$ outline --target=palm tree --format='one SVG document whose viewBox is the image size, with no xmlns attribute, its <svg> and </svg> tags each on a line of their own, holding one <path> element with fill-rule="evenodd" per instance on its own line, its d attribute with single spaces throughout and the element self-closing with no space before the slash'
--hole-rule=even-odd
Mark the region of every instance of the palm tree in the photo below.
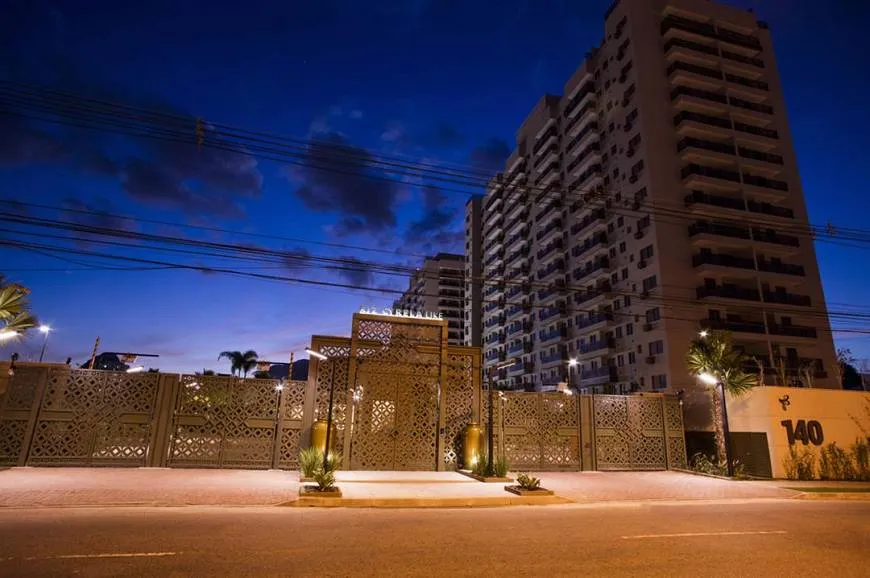
<svg viewBox="0 0 870 578">
<path fill-rule="evenodd" d="M 688 371 L 695 376 L 704 376 L 704 381 L 709 384 L 712 401 L 714 434 L 717 452 L 720 464 L 727 459 L 723 420 L 723 396 L 718 394 L 720 383 L 724 392 L 737 396 L 742 395 L 758 384 L 757 377 L 745 371 L 746 364 L 752 362 L 752 358 L 739 349 L 734 348 L 730 334 L 726 332 L 709 332 L 703 331 L 690 344 L 686 359 Z"/>
<path fill-rule="evenodd" d="M 231 364 L 231 373 L 246 377 L 248 372 L 256 366 L 258 357 L 257 351 L 249 350 L 244 352 L 238 351 L 224 351 L 219 354 L 218 360 L 225 358 L 229 360 Z"/>
<path fill-rule="evenodd" d="M 6 284 L 4 277 L 0 274 L 0 332 L 9 332 L 22 333 L 36 326 L 38 321 L 30 312 L 30 308 L 28 296 L 30 292 L 27 288 L 14 283 Z"/>
</svg>

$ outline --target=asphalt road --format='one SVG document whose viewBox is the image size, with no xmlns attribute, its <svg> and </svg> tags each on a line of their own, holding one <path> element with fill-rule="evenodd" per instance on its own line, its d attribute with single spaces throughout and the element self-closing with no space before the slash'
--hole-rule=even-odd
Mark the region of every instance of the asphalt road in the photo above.
<svg viewBox="0 0 870 578">
<path fill-rule="evenodd" d="M 0 510 L 0 575 L 5 576 L 472 576 L 838 576 L 870 576 L 870 502 L 770 501 L 593 506 L 585 505 L 449 510 L 406 510 L 190 507 L 180 508 L 81 508 Z"/>
</svg>

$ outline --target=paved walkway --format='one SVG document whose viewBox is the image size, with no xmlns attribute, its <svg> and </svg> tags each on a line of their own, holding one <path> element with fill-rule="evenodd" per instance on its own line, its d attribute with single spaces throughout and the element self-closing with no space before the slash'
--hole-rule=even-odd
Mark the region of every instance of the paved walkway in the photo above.
<svg viewBox="0 0 870 578">
<path fill-rule="evenodd" d="M 0 471 L 0 507 L 80 506 L 99 505 L 150 505 L 173 506 L 196 505 L 271 505 L 290 502 L 298 498 L 298 476 L 296 472 L 282 471 L 92 468 L 14 468 Z M 737 482 L 676 472 L 543 472 L 534 474 L 543 480 L 543 486 L 563 497 L 576 502 L 777 498 L 791 498 L 799 493 L 779 486 L 794 486 L 796 482 Z M 485 484 L 454 472 L 338 472 L 337 479 L 345 498 L 360 500 L 460 500 L 505 498 L 504 484 Z"/>
</svg>

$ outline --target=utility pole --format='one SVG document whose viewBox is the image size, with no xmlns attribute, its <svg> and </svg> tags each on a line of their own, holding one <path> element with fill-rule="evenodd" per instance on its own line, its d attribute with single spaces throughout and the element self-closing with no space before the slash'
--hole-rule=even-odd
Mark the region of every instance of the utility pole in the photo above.
<svg viewBox="0 0 870 578">
<path fill-rule="evenodd" d="M 89 366 L 90 369 L 97 369 L 94 367 L 98 349 L 100 342 L 100 337 L 98 336 L 95 341 L 95 342 Z"/>
</svg>

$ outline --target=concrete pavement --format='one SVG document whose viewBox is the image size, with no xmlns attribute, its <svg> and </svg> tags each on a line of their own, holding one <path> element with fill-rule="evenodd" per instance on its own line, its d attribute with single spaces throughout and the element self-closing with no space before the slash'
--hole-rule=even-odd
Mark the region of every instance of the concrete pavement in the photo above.
<svg viewBox="0 0 870 578">
<path fill-rule="evenodd" d="M 707 502 L 607 504 L 488 509 L 414 510 L 183 507 L 179 508 L 42 509 L 0 510 L 0 576 L 414 576 L 740 576 L 866 576 L 870 555 L 870 503 L 806 502 L 791 500 L 731 501 L 727 503 Z"/>
</svg>

